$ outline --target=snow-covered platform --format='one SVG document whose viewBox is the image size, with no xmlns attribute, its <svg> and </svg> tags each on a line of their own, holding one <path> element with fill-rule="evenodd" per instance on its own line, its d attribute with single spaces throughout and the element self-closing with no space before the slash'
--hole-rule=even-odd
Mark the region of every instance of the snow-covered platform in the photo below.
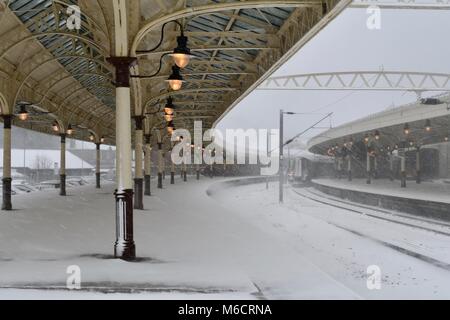
<svg viewBox="0 0 450 320">
<path fill-rule="evenodd" d="M 110 184 L 97 191 L 92 185 L 69 190 L 68 197 L 59 197 L 56 191 L 17 196 L 13 197 L 15 211 L 0 213 L 0 298 L 56 298 L 112 298 L 131 293 L 140 298 L 276 298 L 335 298 L 356 299 L 358 295 L 329 276 L 303 257 L 302 253 L 291 246 L 254 225 L 252 220 L 237 213 L 207 194 L 208 188 L 219 180 L 206 178 L 196 182 L 192 177 L 188 183 L 177 180 L 174 186 L 166 184 L 164 190 L 157 189 L 152 180 L 153 197 L 145 197 L 145 211 L 135 210 L 135 241 L 139 258 L 135 263 L 113 259 L 112 255 L 115 236 L 115 204 L 113 196 L 114 185 Z M 82 291 L 73 294 L 66 289 L 67 267 L 80 266 Z"/>
<path fill-rule="evenodd" d="M 296 188 L 286 185 L 284 202 L 281 206 L 278 202 L 278 182 L 271 182 L 267 190 L 265 183 L 230 187 L 229 183 L 225 184 L 227 188 L 212 192 L 212 196 L 233 212 L 265 232 L 270 233 L 275 241 L 281 241 L 302 255 L 302 259 L 320 269 L 335 281 L 355 292 L 364 299 L 450 299 L 450 224 L 431 220 L 402 213 L 354 203 L 327 195 L 307 186 Z M 377 289 L 370 288 L 373 280 L 368 270 L 374 267 L 379 268 L 380 272 L 381 288 Z M 293 280 L 291 284 L 294 290 L 302 291 L 303 287 Z M 283 260 L 272 267 L 283 272 Z M 270 291 L 269 287 L 259 284 L 263 292 Z M 304 265 L 295 265 L 301 274 Z"/>
<path fill-rule="evenodd" d="M 343 179 L 317 179 L 312 181 L 314 187 L 325 193 L 345 199 L 361 203 L 409 213 L 435 219 L 450 221 L 450 185 L 442 180 L 431 182 L 422 182 L 420 185 L 412 181 L 407 183 L 407 188 L 400 188 L 400 181 L 392 181 L 385 179 L 373 179 L 371 184 L 367 184 L 365 179 L 354 179 L 350 181 Z"/>
</svg>

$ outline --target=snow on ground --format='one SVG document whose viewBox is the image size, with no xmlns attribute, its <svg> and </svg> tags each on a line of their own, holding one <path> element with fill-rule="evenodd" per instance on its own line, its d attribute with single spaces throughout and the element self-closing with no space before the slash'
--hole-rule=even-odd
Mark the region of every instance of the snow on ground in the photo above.
<svg viewBox="0 0 450 320">
<path fill-rule="evenodd" d="M 374 219 L 327 206 L 302 197 L 291 190 L 287 191 L 285 205 L 279 206 L 277 202 L 277 186 L 272 182 L 269 190 L 262 184 L 222 189 L 222 179 L 203 178 L 199 182 L 190 177 L 187 184 L 177 179 L 175 186 L 165 184 L 164 190 L 156 190 L 156 181 L 152 181 L 152 197 L 145 197 L 145 211 L 135 211 L 135 238 L 139 259 L 136 263 L 112 259 L 113 246 L 115 238 L 114 185 L 108 183 L 101 191 L 89 186 L 70 189 L 68 197 L 61 197 L 54 191 L 14 196 L 15 212 L 0 212 L 0 298 L 51 299 L 126 299 L 310 299 L 446 298 L 450 298 L 450 272 L 387 247 L 372 239 L 381 238 L 423 253 L 448 263 L 449 243 L 446 236 Z M 373 264 L 381 266 L 383 279 L 382 290 L 372 292 L 366 288 L 366 267 Z M 82 291 L 72 292 L 65 289 L 67 266 L 78 265 L 81 269 Z M 371 238 L 355 234 L 348 230 L 356 230 Z"/>
<path fill-rule="evenodd" d="M 0 289 L 0 299 L 5 300 L 227 300 L 246 300 L 255 299 L 255 297 L 246 293 L 228 292 L 216 293 L 192 293 L 176 291 L 160 291 L 132 293 L 106 293 L 79 291 L 72 291 L 54 290 L 50 291 L 46 290 L 22 289 Z"/>
<path fill-rule="evenodd" d="M 340 283 L 366 299 L 450 299 L 450 253 L 450 237 L 414 227 L 390 222 L 346 210 L 325 205 L 300 196 L 297 192 L 303 193 L 305 190 L 287 187 L 284 205 L 278 206 L 278 183 L 270 183 L 270 189 L 266 190 L 265 184 L 253 185 L 230 189 L 216 193 L 214 197 L 230 209 L 252 221 L 254 225 L 271 234 L 296 250 L 306 259 Z M 367 285 L 367 268 L 375 264 L 381 268 L 382 284 L 381 290 L 368 290 Z M 440 267 L 410 255 L 417 253 L 443 263 Z M 428 222 L 415 221 L 410 223 L 420 226 Z M 370 210 L 358 208 L 370 214 Z M 450 228 L 446 226 L 446 230 L 450 235 Z"/>
<path fill-rule="evenodd" d="M 204 178 L 199 182 L 191 178 L 187 184 L 178 180 L 175 186 L 166 185 L 164 190 L 157 190 L 153 182 L 153 196 L 145 198 L 145 211 L 135 211 L 135 239 L 140 262 L 128 262 L 112 259 L 113 246 L 115 238 L 113 185 L 108 185 L 99 191 L 90 186 L 71 189 L 68 197 L 59 197 L 56 191 L 13 197 L 16 211 L 0 213 L 0 287 L 15 289 L 45 289 L 45 296 L 54 290 L 64 290 L 67 276 L 66 270 L 69 265 L 78 265 L 82 272 L 82 288 L 88 292 L 114 291 L 140 293 L 175 292 L 173 298 L 178 298 L 180 293 L 194 296 L 207 294 L 228 298 L 356 298 L 359 297 L 303 258 L 301 254 L 280 240 L 254 226 L 252 221 L 220 205 L 206 194 L 206 190 L 213 180 Z M 8 297 L 12 291 L 0 290 L 0 297 Z M 259 291 L 262 286 L 268 293 Z"/>
<path fill-rule="evenodd" d="M 450 203 L 450 197 L 448 196 L 450 192 L 450 183 L 446 183 L 442 180 L 438 180 L 434 182 L 429 181 L 425 181 L 418 185 L 415 181 L 407 181 L 407 188 L 401 188 L 399 180 L 392 181 L 385 179 L 372 179 L 372 184 L 367 184 L 365 179 L 354 179 L 350 181 L 343 179 L 317 179 L 312 181 L 326 186 L 342 188 L 356 191 L 379 194 L 391 196 L 402 197 L 439 202 Z"/>
</svg>

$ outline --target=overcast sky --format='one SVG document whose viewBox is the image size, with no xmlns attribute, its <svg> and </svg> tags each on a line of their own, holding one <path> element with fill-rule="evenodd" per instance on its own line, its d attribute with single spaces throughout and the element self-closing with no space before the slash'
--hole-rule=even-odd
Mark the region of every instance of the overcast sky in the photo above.
<svg viewBox="0 0 450 320">
<path fill-rule="evenodd" d="M 274 76 L 322 72 L 378 70 L 382 68 L 387 71 L 408 71 L 450 73 L 450 10 L 382 10 L 381 30 L 369 30 L 366 26 L 368 15 L 364 9 L 347 9 L 334 20 L 274 74 Z M 319 111 L 325 113 L 334 112 L 332 123 L 336 126 L 388 108 L 415 101 L 417 97 L 414 93 L 406 92 L 318 91 L 254 91 L 224 118 L 218 125 L 218 129 L 233 128 L 278 128 L 280 107 L 287 111 L 304 112 Z M 286 140 L 308 127 L 321 118 L 320 114 L 306 116 L 287 116 L 285 123 Z M 309 138 L 320 133 L 320 130 L 312 130 L 304 138 Z"/>
</svg>

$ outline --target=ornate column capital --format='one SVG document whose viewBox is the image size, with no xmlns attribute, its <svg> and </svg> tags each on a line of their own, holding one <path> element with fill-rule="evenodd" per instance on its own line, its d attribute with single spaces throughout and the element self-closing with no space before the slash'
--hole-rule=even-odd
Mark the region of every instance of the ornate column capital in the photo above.
<svg viewBox="0 0 450 320">
<path fill-rule="evenodd" d="M 150 134 L 146 134 L 145 137 L 145 143 L 147 144 L 151 144 L 151 139 L 152 135 Z"/>
<path fill-rule="evenodd" d="M 137 130 L 143 130 L 143 125 L 145 117 L 146 116 L 142 116 L 138 115 L 133 117 L 135 121 L 136 129 Z"/>
<path fill-rule="evenodd" d="M 105 60 L 115 67 L 116 72 L 115 75 L 115 87 L 130 87 L 130 68 L 137 64 L 137 57 L 110 57 Z"/>
<path fill-rule="evenodd" d="M 2 114 L 1 117 L 3 118 L 4 124 L 4 129 L 11 129 L 12 127 L 12 121 L 13 115 L 9 114 Z"/>
</svg>

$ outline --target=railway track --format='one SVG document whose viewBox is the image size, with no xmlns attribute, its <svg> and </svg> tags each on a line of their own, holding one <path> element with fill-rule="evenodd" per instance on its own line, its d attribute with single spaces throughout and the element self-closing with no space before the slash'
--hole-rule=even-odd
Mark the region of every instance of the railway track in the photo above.
<svg viewBox="0 0 450 320">
<path fill-rule="evenodd" d="M 328 197 L 324 195 L 318 194 L 308 189 L 301 189 L 304 193 L 294 189 L 292 189 L 293 192 L 303 197 L 316 202 L 326 205 L 345 210 L 355 213 L 374 218 L 423 230 L 447 236 L 450 236 L 450 224 L 412 216 L 393 212 L 368 206 L 361 205 Z M 422 226 L 412 222 L 418 222 L 427 224 L 429 226 Z M 399 219 L 408 220 L 410 221 L 408 222 Z M 442 228 L 440 230 L 436 228 L 436 227 Z M 364 211 L 360 210 L 364 208 Z"/>
<path fill-rule="evenodd" d="M 450 225 L 443 222 L 432 221 L 418 217 L 414 217 L 400 213 L 392 212 L 385 210 L 357 204 L 319 194 L 306 187 L 301 189 L 291 189 L 295 194 L 312 201 L 328 206 L 347 211 L 348 213 L 357 214 L 384 221 L 406 226 L 412 228 L 445 236 L 450 238 Z M 329 224 L 363 238 L 368 239 L 403 254 L 407 255 L 444 270 L 450 271 L 450 264 L 434 258 L 427 255 L 384 240 L 361 232 L 334 222 L 327 221 Z"/>
<path fill-rule="evenodd" d="M 423 217 L 415 216 L 410 214 L 406 214 L 399 212 L 387 210 L 379 208 L 373 206 L 365 205 L 357 203 L 350 201 L 343 200 L 335 197 L 330 196 L 326 196 L 325 194 L 317 192 L 312 191 L 311 189 L 307 189 L 308 192 L 316 196 L 322 197 L 332 201 L 349 205 L 360 208 L 372 210 L 381 213 L 413 220 L 420 221 L 432 224 L 450 228 L 450 223 L 445 222 L 427 218 Z"/>
</svg>

